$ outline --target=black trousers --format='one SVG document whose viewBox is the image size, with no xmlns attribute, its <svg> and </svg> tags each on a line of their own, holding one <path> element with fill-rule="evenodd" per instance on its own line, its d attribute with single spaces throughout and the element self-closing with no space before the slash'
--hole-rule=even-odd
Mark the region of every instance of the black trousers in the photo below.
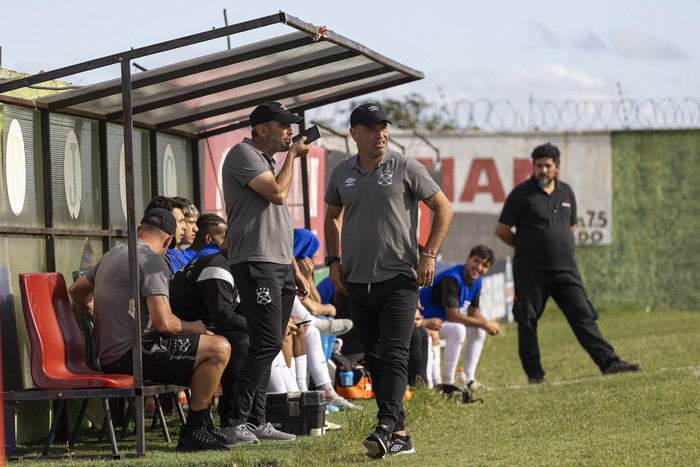
<svg viewBox="0 0 700 467">
<path fill-rule="evenodd" d="M 226 337 L 231 346 L 231 356 L 227 365 L 221 378 L 222 394 L 219 400 L 218 407 L 218 412 L 222 426 L 232 425 L 234 420 L 234 400 L 233 396 L 237 379 L 241 372 L 249 351 L 250 344 L 247 332 L 241 331 L 215 331 L 216 334 Z M 265 392 L 258 390 L 253 401 L 248 421 L 252 423 L 257 424 L 265 422 Z"/>
<path fill-rule="evenodd" d="M 429 338 L 428 331 L 422 327 L 414 327 L 410 343 L 409 363 L 408 372 L 408 381 L 410 385 L 415 385 L 419 380 L 427 384 L 427 369 L 429 346 Z"/>
<path fill-rule="evenodd" d="M 617 357 L 612 346 L 604 339 L 596 322 L 598 314 L 586 294 L 580 275 L 578 271 L 537 271 L 514 268 L 515 298 L 513 309 L 514 318 L 518 325 L 518 338 L 519 354 L 523 369 L 529 378 L 543 378 L 545 373 L 541 364 L 537 330 L 537 323 L 543 313 L 547 300 L 551 296 L 564 314 L 578 341 L 602 371 Z"/>
<path fill-rule="evenodd" d="M 247 262 L 231 265 L 231 271 L 238 289 L 243 309 L 246 315 L 250 345 L 247 355 L 236 380 L 233 396 L 233 424 L 236 425 L 248 422 L 254 403 L 258 410 L 262 400 L 262 413 L 257 414 L 259 424 L 264 422 L 264 403 L 266 396 L 272 362 L 281 349 L 284 335 L 291 313 L 296 290 L 292 264 L 284 265 L 262 262 Z"/>
<path fill-rule="evenodd" d="M 402 404 L 408 380 L 408 371 L 409 349 L 418 297 L 418 289 L 415 279 L 400 275 L 391 279 L 373 284 L 347 283 L 348 288 L 352 317 L 357 336 L 365 355 L 365 364 L 371 375 L 373 390 L 378 407 L 378 422 L 387 426 L 393 431 L 405 430 L 405 415 Z"/>
</svg>

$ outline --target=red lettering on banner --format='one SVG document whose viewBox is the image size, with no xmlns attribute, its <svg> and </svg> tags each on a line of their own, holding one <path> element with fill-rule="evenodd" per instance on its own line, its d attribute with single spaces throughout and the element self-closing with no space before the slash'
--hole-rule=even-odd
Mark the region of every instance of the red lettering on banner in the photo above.
<svg viewBox="0 0 700 467">
<path fill-rule="evenodd" d="M 450 157 L 451 158 L 442 158 L 441 163 L 441 174 L 442 180 L 437 182 L 441 185 L 441 189 L 450 202 L 454 201 L 454 158 Z M 427 159 L 417 158 L 418 161 L 432 171 L 434 167 L 434 163 L 432 159 Z"/>
<path fill-rule="evenodd" d="M 432 159 L 416 158 L 416 160 L 427 168 L 427 169 L 432 170 L 433 166 L 433 162 Z"/>
<path fill-rule="evenodd" d="M 454 158 L 443 158 L 441 163 L 442 167 L 442 190 L 449 201 L 454 201 Z"/>
<path fill-rule="evenodd" d="M 419 205 L 418 230 L 417 235 L 419 245 L 425 245 L 430 233 L 432 221 L 432 211 L 421 201 Z M 417 158 L 416 160 L 426 167 L 427 169 L 432 170 L 433 168 L 433 160 L 429 159 Z M 444 178 L 444 171 L 443 176 Z"/>
<path fill-rule="evenodd" d="M 473 160 L 464 188 L 460 197 L 460 201 L 467 202 L 472 202 L 477 193 L 489 193 L 495 202 L 503 202 L 505 199 L 505 193 L 493 158 L 478 158 Z M 483 185 L 479 185 L 479 180 L 482 173 L 486 176 L 487 182 Z"/>
<path fill-rule="evenodd" d="M 533 172 L 532 166 L 532 162 L 528 159 L 513 159 L 513 187 L 515 187 L 524 181 L 530 178 Z"/>
</svg>

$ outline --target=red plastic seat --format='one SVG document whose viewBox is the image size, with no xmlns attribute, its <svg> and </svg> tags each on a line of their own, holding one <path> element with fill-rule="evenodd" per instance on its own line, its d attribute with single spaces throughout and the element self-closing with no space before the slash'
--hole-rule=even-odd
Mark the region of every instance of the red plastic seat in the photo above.
<svg viewBox="0 0 700 467">
<path fill-rule="evenodd" d="M 129 375 L 99 373 L 89 369 L 85 363 L 83 342 L 71 309 L 64 278 L 61 273 L 22 273 L 19 278 L 23 312 L 31 347 L 31 370 L 32 378 L 37 387 L 44 390 L 58 390 L 96 388 L 118 388 L 133 387 L 133 376 Z M 67 336 L 66 340 L 61 330 L 59 315 L 63 322 L 63 328 Z M 71 357 L 67 362 L 66 353 Z"/>
</svg>

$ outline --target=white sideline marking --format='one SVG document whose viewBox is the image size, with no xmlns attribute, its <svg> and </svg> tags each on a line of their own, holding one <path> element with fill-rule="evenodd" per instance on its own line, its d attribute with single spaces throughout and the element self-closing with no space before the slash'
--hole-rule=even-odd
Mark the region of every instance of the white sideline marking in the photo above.
<svg viewBox="0 0 700 467">
<path fill-rule="evenodd" d="M 675 367 L 661 367 L 653 371 L 648 371 L 642 370 L 643 373 L 647 374 L 651 374 L 672 371 L 689 371 L 693 376 L 700 377 L 700 366 L 694 365 L 687 365 L 689 366 Z M 604 375 L 582 378 L 572 380 L 565 380 L 549 382 L 549 381 L 543 385 L 557 386 L 561 385 L 580 384 L 597 380 L 599 381 L 612 375 L 605 376 Z M 526 388 L 539 385 L 521 384 L 516 384 L 514 385 L 494 386 L 490 386 L 489 390 L 496 390 L 517 389 Z"/>
</svg>

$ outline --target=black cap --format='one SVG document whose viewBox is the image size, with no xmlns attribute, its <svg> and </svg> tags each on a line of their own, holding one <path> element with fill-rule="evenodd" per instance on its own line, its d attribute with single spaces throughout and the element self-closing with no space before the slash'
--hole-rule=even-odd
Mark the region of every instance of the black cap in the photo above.
<svg viewBox="0 0 700 467">
<path fill-rule="evenodd" d="M 275 121 L 287 125 L 301 122 L 303 118 L 289 111 L 284 105 L 277 102 L 266 102 L 256 107 L 250 115 L 250 122 L 252 127 L 271 121 Z"/>
<path fill-rule="evenodd" d="M 350 118 L 350 126 L 354 127 L 359 124 L 367 127 L 379 122 L 383 122 L 392 123 L 387 117 L 383 110 L 376 104 L 372 103 L 366 103 L 355 108 L 352 112 Z"/>
<path fill-rule="evenodd" d="M 145 212 L 140 224 L 146 224 L 154 226 L 167 233 L 170 235 L 175 235 L 177 230 L 177 222 L 173 214 L 168 210 L 161 208 L 154 208 Z"/>
</svg>

